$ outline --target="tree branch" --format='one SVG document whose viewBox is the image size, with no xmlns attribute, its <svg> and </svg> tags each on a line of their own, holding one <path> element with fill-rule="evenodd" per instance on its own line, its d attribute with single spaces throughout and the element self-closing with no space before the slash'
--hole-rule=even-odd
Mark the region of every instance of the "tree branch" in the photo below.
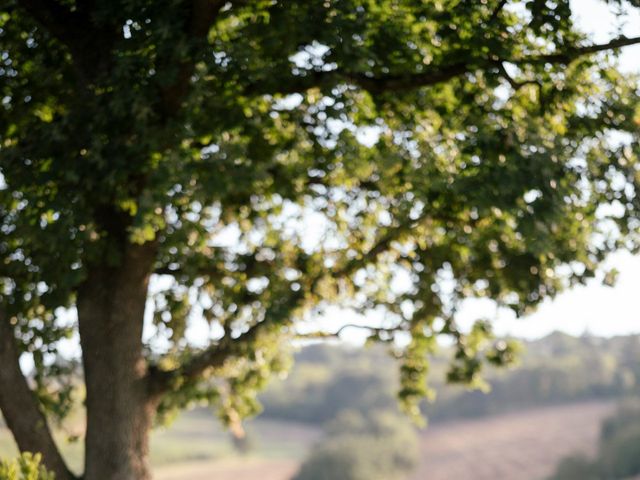
<svg viewBox="0 0 640 480">
<path fill-rule="evenodd" d="M 398 327 L 387 328 L 383 327 L 379 327 L 349 323 L 344 325 L 343 325 L 334 332 L 327 332 L 323 331 L 311 332 L 307 334 L 302 334 L 296 335 L 297 338 L 306 339 L 318 339 L 339 338 L 343 331 L 349 329 L 355 329 L 368 330 L 374 335 L 378 335 L 381 333 L 387 333 L 391 334 L 398 331 Z"/>
<path fill-rule="evenodd" d="M 344 267 L 334 273 L 333 276 L 341 278 L 351 274 L 356 271 L 368 262 L 375 261 L 377 257 L 389 249 L 392 243 L 397 240 L 403 234 L 415 228 L 419 223 L 428 219 L 447 221 L 453 219 L 445 216 L 434 217 L 426 210 L 416 218 L 388 228 L 367 251 L 349 261 Z"/>
<path fill-rule="evenodd" d="M 192 0 L 190 7 L 190 16 L 186 26 L 186 35 L 192 40 L 199 42 L 205 41 L 210 28 L 214 24 L 216 19 L 223 8 L 227 4 L 227 0 Z M 164 115 L 169 117 L 178 112 L 183 101 L 189 89 L 190 80 L 195 68 L 195 60 L 191 58 L 180 62 L 179 69 L 175 81 L 161 92 L 163 101 L 163 111 Z"/>
<path fill-rule="evenodd" d="M 106 29 L 96 27 L 92 24 L 90 15 L 81 1 L 82 8 L 72 11 L 54 0 L 18 0 L 18 4 L 31 15 L 36 22 L 43 26 L 46 31 L 68 48 L 74 60 L 74 65 L 79 77 L 83 79 L 95 76 L 97 72 L 102 71 L 108 62 L 109 56 L 100 53 L 110 50 L 113 40 L 113 34 Z"/>
<path fill-rule="evenodd" d="M 53 0 L 18 0 L 18 2 L 31 16 L 48 30 L 51 34 L 70 47 L 74 43 L 79 39 L 78 34 L 80 23 L 77 13 L 75 13 Z"/>
<path fill-rule="evenodd" d="M 520 59 L 508 60 L 510 63 L 521 64 L 535 64 L 546 63 L 567 65 L 579 58 L 591 54 L 605 51 L 614 50 L 633 45 L 640 44 L 640 36 L 632 37 L 621 36 L 606 43 L 588 45 L 580 47 L 568 48 L 563 52 L 526 57 Z"/>
<path fill-rule="evenodd" d="M 492 12 L 487 22 L 489 24 L 493 22 L 497 19 L 501 12 L 507 4 L 508 0 L 500 0 Z"/>
<path fill-rule="evenodd" d="M 307 72 L 303 75 L 294 75 L 285 82 L 281 82 L 277 85 L 271 85 L 263 81 L 253 83 L 245 87 L 244 93 L 248 95 L 275 94 L 289 94 L 296 93 L 313 88 L 326 88 L 345 83 L 358 86 L 372 93 L 393 92 L 400 92 L 439 84 L 473 71 L 495 68 L 497 62 L 495 58 L 491 59 L 471 59 L 465 62 L 460 62 L 431 69 L 425 72 L 397 75 L 374 76 L 337 69 L 329 71 L 313 71 Z M 640 37 L 633 37 L 629 38 L 622 36 L 605 43 L 588 45 L 580 47 L 567 48 L 564 52 L 550 54 L 526 56 L 521 58 L 499 60 L 519 65 L 531 65 L 548 63 L 562 65 L 567 65 L 581 57 L 595 53 L 622 48 L 628 46 L 640 44 Z"/>
<path fill-rule="evenodd" d="M 246 354 L 248 345 L 258 339 L 264 329 L 272 324 L 268 311 L 265 320 L 250 327 L 248 331 L 236 339 L 226 336 L 218 343 L 202 351 L 182 366 L 170 371 L 162 371 L 151 369 L 149 375 L 149 390 L 151 396 L 161 395 L 170 390 L 173 384 L 181 379 L 193 381 L 209 369 L 222 367 L 228 359 Z M 402 226 L 393 229 L 386 233 L 362 256 L 350 262 L 341 269 L 333 274 L 334 278 L 344 277 L 354 272 L 363 262 L 374 259 L 391 245 L 398 235 L 413 227 L 416 223 L 425 218 L 426 214 Z M 282 302 L 289 306 L 287 311 L 293 310 L 298 303 L 304 299 L 306 294 L 312 294 L 323 275 L 323 271 L 309 280 L 306 292 L 304 288 L 296 292 L 291 291 L 291 296 Z M 354 327 L 374 329 L 350 324 L 342 327 L 332 336 L 338 336 L 345 328 Z M 378 328 L 375 332 L 381 332 L 386 329 Z"/>
<path fill-rule="evenodd" d="M 498 61 L 497 65 L 502 75 L 507 81 L 514 91 L 518 91 L 525 86 L 530 85 L 535 85 L 538 90 L 538 101 L 541 113 L 544 112 L 545 106 L 545 99 L 543 95 L 544 90 L 541 82 L 537 80 L 528 80 L 518 81 L 513 78 L 508 72 L 505 67 L 503 61 Z"/>
<path fill-rule="evenodd" d="M 345 78 L 352 82 L 373 93 L 378 93 L 386 91 L 403 91 L 441 83 L 469 72 L 471 68 L 469 64 L 465 63 L 457 63 L 427 72 L 408 75 L 391 75 L 379 77 L 372 77 L 362 74 L 345 74 Z"/>
<path fill-rule="evenodd" d="M 12 433 L 20 451 L 38 452 L 42 454 L 44 465 L 55 474 L 57 480 L 71 480 L 75 478 L 66 465 L 54 441 L 45 416 L 40 409 L 38 402 L 21 371 L 19 361 L 20 353 L 15 343 L 14 330 L 5 312 L 0 309 L 0 408 L 9 429 Z"/>
<path fill-rule="evenodd" d="M 313 71 L 300 75 L 292 76 L 288 81 L 272 87 L 261 81 L 248 85 L 244 90 L 244 94 L 290 94 L 314 88 L 331 87 L 343 83 L 348 83 L 359 86 L 373 93 L 379 93 L 387 91 L 401 91 L 438 84 L 464 74 L 470 70 L 466 63 L 458 63 L 424 72 L 404 75 L 390 75 L 375 77 L 360 73 L 349 72 L 338 69 L 329 71 Z"/>
<path fill-rule="evenodd" d="M 173 370 L 163 371 L 153 368 L 149 369 L 149 396 L 154 397 L 160 396 L 170 390 L 175 383 L 184 381 L 188 382 L 196 379 L 208 370 L 222 367 L 229 359 L 246 354 L 248 346 L 258 338 L 261 332 L 268 323 L 267 320 L 254 325 L 246 332 L 236 339 L 226 336 L 216 344 L 203 350 L 182 366 Z"/>
</svg>

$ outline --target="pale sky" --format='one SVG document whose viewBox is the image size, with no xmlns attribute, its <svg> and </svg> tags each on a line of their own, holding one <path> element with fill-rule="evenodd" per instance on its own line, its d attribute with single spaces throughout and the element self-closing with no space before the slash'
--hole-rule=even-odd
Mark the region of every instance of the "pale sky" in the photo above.
<svg viewBox="0 0 640 480">
<path fill-rule="evenodd" d="M 600 336 L 609 336 L 633 333 L 640 333 L 640 257 L 621 252 L 611 257 L 607 263 L 621 272 L 614 287 L 603 286 L 600 279 L 595 279 L 584 286 L 575 287 L 564 292 L 554 299 L 544 301 L 535 313 L 517 320 L 512 312 L 505 310 L 496 311 L 495 305 L 487 300 L 469 301 L 459 314 L 459 320 L 461 324 L 469 323 L 480 317 L 492 319 L 497 334 L 529 338 L 537 338 L 556 330 L 576 335 L 586 332 Z"/>
</svg>

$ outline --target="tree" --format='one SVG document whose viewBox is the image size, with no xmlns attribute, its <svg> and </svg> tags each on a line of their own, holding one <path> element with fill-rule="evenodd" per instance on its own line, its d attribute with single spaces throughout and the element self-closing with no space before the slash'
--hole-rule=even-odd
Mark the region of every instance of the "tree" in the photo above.
<svg viewBox="0 0 640 480">
<path fill-rule="evenodd" d="M 605 254 L 619 247 L 636 248 L 638 220 L 637 82 L 616 69 L 615 52 L 640 40 L 621 36 L 596 45 L 573 25 L 569 1 L 529 1 L 199 0 L 151 1 L 3 0 L 0 16 L 1 253 L 0 346 L 0 408 L 21 450 L 42 452 L 44 464 L 61 480 L 73 478 L 52 439 L 45 415 L 61 417 L 69 410 L 75 365 L 63 351 L 67 338 L 79 339 L 86 397 L 85 479 L 148 479 L 148 432 L 155 418 L 200 400 L 218 405 L 223 419 L 232 424 L 256 410 L 255 393 L 273 371 L 283 367 L 282 351 L 300 322 L 332 305 L 385 312 L 385 323 L 369 327 L 371 338 L 396 343 L 396 354 L 402 359 L 400 397 L 412 413 L 426 391 L 427 356 L 438 336 L 451 336 L 458 351 L 449 379 L 476 382 L 484 359 L 501 364 L 514 354 L 509 344 L 487 340 L 491 329 L 484 321 L 465 334 L 454 324 L 455 305 L 469 296 L 486 296 L 523 313 L 562 288 L 593 276 Z M 210 327 L 198 342 L 186 329 L 203 317 Z M 25 377 L 18 362 L 22 355 L 34 364 L 33 373 Z"/>
<path fill-rule="evenodd" d="M 314 448 L 295 476 L 293 480 L 387 480 L 406 478 L 417 465 L 419 456 L 418 439 L 414 428 L 409 425 L 406 418 L 400 418 L 395 414 L 382 411 L 373 411 L 363 414 L 356 411 L 347 410 L 342 412 L 328 425 L 325 438 Z"/>
</svg>

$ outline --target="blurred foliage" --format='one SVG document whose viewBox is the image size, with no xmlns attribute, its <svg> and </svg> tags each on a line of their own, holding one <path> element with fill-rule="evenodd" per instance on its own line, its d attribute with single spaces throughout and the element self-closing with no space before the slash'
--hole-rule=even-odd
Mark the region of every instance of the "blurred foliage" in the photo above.
<svg viewBox="0 0 640 480">
<path fill-rule="evenodd" d="M 23 452 L 17 459 L 11 460 L 0 460 L 0 480 L 55 480 L 55 476 L 47 471 L 41 464 L 41 456 L 38 454 L 32 454 L 28 452 Z"/>
<path fill-rule="evenodd" d="M 560 461 L 555 473 L 549 480 L 599 480 L 602 478 L 599 474 L 598 469 L 594 462 L 582 455 L 573 455 Z"/>
<path fill-rule="evenodd" d="M 582 479 L 605 480 L 613 479 L 620 480 L 636 478 L 640 473 L 640 402 L 635 399 L 622 404 L 615 415 L 605 420 L 602 425 L 600 443 L 598 453 L 594 460 L 575 456 L 563 460 L 559 465 L 555 474 L 550 480 L 574 480 Z"/>
<path fill-rule="evenodd" d="M 431 358 L 432 384 L 438 393 L 434 400 L 423 406 L 428 418 L 434 421 L 494 414 L 528 407 L 594 399 L 617 398 L 640 393 L 640 336 L 613 337 L 609 339 L 586 336 L 577 338 L 561 333 L 554 333 L 540 340 L 522 342 L 522 351 L 518 368 L 502 369 L 488 369 L 483 380 L 490 389 L 476 390 L 446 384 L 450 363 L 450 356 L 455 355 L 455 349 L 446 349 Z M 364 412 L 379 409 L 396 409 L 395 393 L 400 380 L 394 364 L 383 348 L 352 349 L 342 346 L 312 345 L 303 348 L 296 356 L 295 366 L 286 380 L 275 380 L 261 396 L 261 401 L 264 405 L 263 417 L 321 424 L 331 419 L 343 408 Z"/>
<path fill-rule="evenodd" d="M 154 252 L 145 353 L 150 372 L 170 372 L 171 385 L 161 405 L 161 417 L 197 402 L 213 403 L 227 421 L 259 411 L 254 399 L 270 373 L 283 370 L 278 351 L 304 321 L 335 305 L 363 313 L 376 309 L 384 315 L 384 328 L 370 328 L 371 339 L 403 346 L 394 353 L 401 363 L 399 393 L 406 410 L 415 415 L 423 398 L 433 394 L 426 381 L 436 337 L 444 337 L 454 344 L 449 380 L 483 388 L 479 370 L 486 364 L 506 364 L 514 358 L 513 345 L 493 339 L 486 321 L 463 333 L 454 320 L 455 310 L 466 297 L 488 297 L 522 315 L 561 290 L 594 277 L 607 253 L 623 248 L 638 251 L 640 188 L 638 84 L 634 75 L 620 73 L 616 56 L 628 39 L 614 38 L 611 44 L 596 46 L 574 24 L 569 1 L 383 0 L 157 2 L 146 0 L 46 2 L 53 13 L 15 0 L 2 0 L 0 19 L 0 305 L 34 367 L 41 405 L 61 418 L 69 412 L 69 377 L 73 370 L 59 350 L 78 328 L 67 312 L 75 306 L 80 284 L 100 269 L 123 268 L 124 254 L 142 243 Z M 229 347 L 228 362 L 214 373 L 206 365 L 193 375 L 182 375 L 181 367 L 223 346 Z M 207 333 L 205 346 L 186 334 L 197 322 Z"/>
<path fill-rule="evenodd" d="M 313 448 L 309 457 L 302 465 L 299 472 L 294 476 L 294 480 L 395 480 L 405 478 L 418 463 L 418 439 L 416 433 L 403 417 L 388 412 L 374 411 L 364 414 L 354 411 L 342 411 L 326 428 L 326 435 L 317 446 Z"/>
</svg>

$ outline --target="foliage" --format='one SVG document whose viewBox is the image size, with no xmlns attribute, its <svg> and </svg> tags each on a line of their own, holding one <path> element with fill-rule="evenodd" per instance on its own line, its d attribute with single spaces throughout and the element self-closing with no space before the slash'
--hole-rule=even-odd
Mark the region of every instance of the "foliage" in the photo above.
<svg viewBox="0 0 640 480">
<path fill-rule="evenodd" d="M 402 417 L 385 412 L 370 412 L 367 416 L 353 411 L 343 411 L 327 427 L 326 436 L 319 445 L 314 448 L 310 456 L 303 464 L 293 480 L 364 480 L 368 479 L 375 480 L 404 478 L 417 464 L 418 454 L 417 435 Z"/>
<path fill-rule="evenodd" d="M 628 478 L 640 474 L 640 424 L 636 419 L 636 423 L 632 426 L 628 426 L 611 439 L 602 445 L 600 462 L 606 478 Z"/>
<path fill-rule="evenodd" d="M 596 45 L 574 25 L 568 0 L 446 1 L 387 0 L 267 1 L 67 1 L 3 0 L 0 15 L 0 318 L 11 325 L 24 352 L 34 360 L 39 402 L 60 417 L 68 413 L 70 367 L 60 352 L 65 340 L 98 331 L 73 315 L 86 291 L 99 291 L 102 304 L 94 312 L 147 303 L 149 313 L 144 336 L 101 325 L 115 335 L 126 335 L 143 379 L 158 397 L 162 416 L 197 402 L 213 402 L 227 421 L 256 412 L 255 394 L 272 372 L 282 371 L 282 346 L 300 331 L 300 323 L 338 306 L 358 312 L 378 311 L 385 321 L 368 329 L 371 340 L 393 343 L 401 365 L 399 394 L 407 411 L 415 415 L 424 396 L 431 395 L 426 380 L 437 338 L 446 337 L 454 345 L 449 380 L 481 386 L 480 370 L 484 364 L 508 364 L 514 357 L 513 345 L 493 338 L 488 322 L 480 321 L 469 333 L 456 325 L 455 310 L 466 297 L 488 297 L 522 315 L 563 289 L 594 277 L 607 253 L 620 248 L 639 249 L 638 79 L 618 71 L 616 52 L 640 39 L 619 37 Z M 115 292 L 120 283 L 103 279 L 106 272 L 132 273 L 131 253 L 144 252 L 152 259 L 137 272 L 153 278 L 148 291 Z M 119 357 L 105 350 L 103 372 Z M 143 329 L 144 312 L 125 324 Z M 120 337 L 103 348 L 125 345 Z"/>
<path fill-rule="evenodd" d="M 568 480 L 582 478 L 592 478 L 596 480 L 635 478 L 640 472 L 640 405 L 636 401 L 623 404 L 615 414 L 603 422 L 599 449 L 597 458 L 592 461 L 582 458 L 573 457 L 563 460 L 558 467 L 553 479 L 562 480 Z M 585 472 L 589 473 L 585 477 Z"/>
<path fill-rule="evenodd" d="M 557 480 L 599 480 L 603 477 L 599 475 L 597 467 L 593 462 L 584 456 L 574 455 L 561 460 L 552 479 Z"/>
<path fill-rule="evenodd" d="M 47 471 L 40 463 L 42 459 L 38 453 L 34 455 L 28 452 L 23 452 L 17 459 L 11 460 L 0 460 L 0 480 L 55 480 L 55 476 Z"/>
</svg>

